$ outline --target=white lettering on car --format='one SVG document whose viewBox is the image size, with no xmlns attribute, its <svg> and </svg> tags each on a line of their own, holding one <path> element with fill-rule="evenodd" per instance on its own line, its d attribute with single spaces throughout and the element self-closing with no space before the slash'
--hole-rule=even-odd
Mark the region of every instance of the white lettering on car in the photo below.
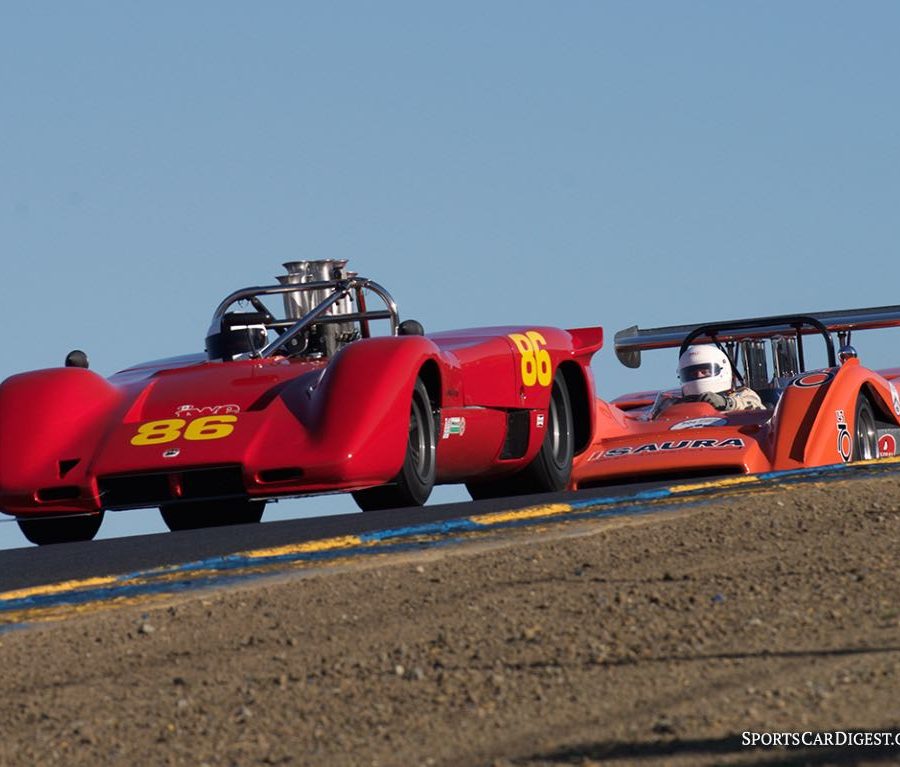
<svg viewBox="0 0 900 767">
<path fill-rule="evenodd" d="M 895 415 L 900 416 L 900 394 L 898 394 L 897 390 L 893 382 L 889 382 L 889 386 L 891 394 L 893 408 Z"/>
<path fill-rule="evenodd" d="M 837 427 L 837 450 L 844 463 L 848 463 L 851 459 L 852 455 L 852 440 L 846 420 L 844 411 L 839 409 L 835 411 Z"/>
<path fill-rule="evenodd" d="M 590 456 L 590 462 L 608 458 L 615 458 L 630 455 L 636 455 L 655 454 L 661 452 L 710 449 L 740 449 L 745 447 L 744 439 L 738 438 L 728 438 L 719 440 L 713 439 L 683 440 L 676 442 L 669 441 L 660 443 L 646 443 L 635 447 L 627 446 L 613 448 L 603 451 L 597 451 Z"/>
<path fill-rule="evenodd" d="M 179 406 L 175 412 L 176 417 L 183 418 L 188 418 L 200 416 L 233 415 L 240 414 L 241 410 L 240 405 L 232 404 L 198 407 L 188 404 Z"/>
</svg>

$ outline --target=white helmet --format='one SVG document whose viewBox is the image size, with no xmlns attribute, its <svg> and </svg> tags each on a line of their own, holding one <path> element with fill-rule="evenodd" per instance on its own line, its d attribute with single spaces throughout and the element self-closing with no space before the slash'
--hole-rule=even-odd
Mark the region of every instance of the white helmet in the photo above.
<svg viewBox="0 0 900 767">
<path fill-rule="evenodd" d="M 687 397 L 713 392 L 718 393 L 730 390 L 733 385 L 732 367 L 727 355 L 715 345 L 706 344 L 704 345 L 692 345 L 682 354 L 679 360 L 677 374 L 681 382 L 683 395 Z"/>
</svg>

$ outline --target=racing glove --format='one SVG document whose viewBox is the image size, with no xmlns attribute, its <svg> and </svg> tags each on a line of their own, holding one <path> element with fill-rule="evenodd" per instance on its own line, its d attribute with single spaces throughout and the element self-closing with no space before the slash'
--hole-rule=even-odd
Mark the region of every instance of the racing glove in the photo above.
<svg viewBox="0 0 900 767">
<path fill-rule="evenodd" d="M 728 400 L 726 396 L 722 394 L 714 392 L 706 392 L 699 396 L 699 401 L 708 403 L 718 410 L 724 410 L 728 404 Z"/>
</svg>

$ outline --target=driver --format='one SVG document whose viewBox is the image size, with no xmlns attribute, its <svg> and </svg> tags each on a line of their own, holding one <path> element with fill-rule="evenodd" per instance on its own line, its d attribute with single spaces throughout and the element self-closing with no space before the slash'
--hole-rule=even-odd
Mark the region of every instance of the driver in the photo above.
<svg viewBox="0 0 900 767">
<path fill-rule="evenodd" d="M 718 410 L 727 411 L 764 409 L 764 405 L 756 392 L 745 386 L 736 387 L 731 363 L 728 357 L 723 351 L 713 344 L 691 345 L 681 356 L 679 360 L 677 373 L 682 385 L 682 393 L 685 401 L 695 401 L 706 402 Z"/>
</svg>

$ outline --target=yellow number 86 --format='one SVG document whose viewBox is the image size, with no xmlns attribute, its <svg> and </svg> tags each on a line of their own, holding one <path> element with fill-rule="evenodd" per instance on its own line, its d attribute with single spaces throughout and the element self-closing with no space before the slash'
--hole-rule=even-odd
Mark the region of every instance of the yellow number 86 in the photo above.
<svg viewBox="0 0 900 767">
<path fill-rule="evenodd" d="M 139 427 L 138 431 L 131 440 L 131 444 L 137 446 L 156 445 L 168 443 L 177 440 L 183 435 L 184 439 L 192 441 L 211 440 L 223 438 L 231 434 L 234 429 L 233 423 L 237 421 L 237 417 L 232 415 L 202 417 L 190 422 L 185 430 L 186 421 L 182 419 L 166 419 L 144 423 Z"/>
<path fill-rule="evenodd" d="M 521 356 L 521 376 L 523 385 L 530 386 L 537 384 L 545 387 L 550 385 L 552 381 L 552 362 L 549 352 L 544 348 L 547 342 L 538 331 L 528 331 L 524 334 L 510 334 L 509 338 L 514 342 Z"/>
</svg>

